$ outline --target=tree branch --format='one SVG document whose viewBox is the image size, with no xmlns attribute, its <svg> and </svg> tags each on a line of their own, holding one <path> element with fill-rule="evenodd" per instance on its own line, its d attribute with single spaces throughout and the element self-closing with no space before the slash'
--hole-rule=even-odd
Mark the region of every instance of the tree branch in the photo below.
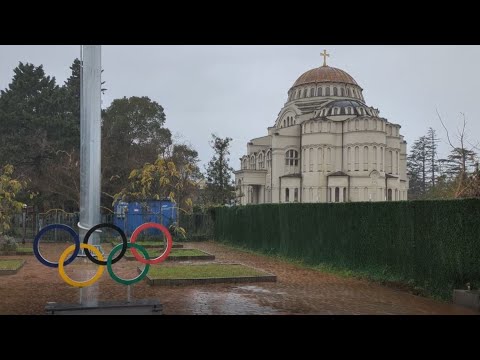
<svg viewBox="0 0 480 360">
<path fill-rule="evenodd" d="M 455 149 L 455 145 L 454 147 L 453 144 L 452 144 L 450 139 L 448 130 L 443 122 L 441 117 L 438 111 L 438 109 L 436 109 L 436 112 L 439 119 L 441 123 L 441 124 L 445 130 L 446 132 L 448 142 L 450 146 L 454 149 Z"/>
</svg>

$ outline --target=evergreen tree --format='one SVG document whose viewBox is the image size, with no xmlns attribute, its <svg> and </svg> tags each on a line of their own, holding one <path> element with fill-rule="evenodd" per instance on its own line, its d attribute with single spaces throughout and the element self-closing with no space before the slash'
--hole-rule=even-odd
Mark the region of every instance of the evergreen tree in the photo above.
<svg viewBox="0 0 480 360">
<path fill-rule="evenodd" d="M 426 147 L 426 170 L 427 174 L 426 177 L 428 180 L 428 185 L 433 188 L 435 187 L 437 178 L 439 175 L 440 169 L 437 156 L 437 151 L 439 139 L 437 137 L 436 132 L 431 126 L 428 130 L 425 140 L 426 140 L 425 149 Z"/>
<path fill-rule="evenodd" d="M 427 189 L 427 174 L 428 152 L 427 147 L 428 141 L 426 136 L 422 136 L 414 142 L 411 151 L 407 158 L 407 167 L 410 178 L 410 183 L 409 195 L 413 198 L 418 198 L 424 195 Z"/>
<path fill-rule="evenodd" d="M 221 205 L 230 204 L 235 197 L 233 184 L 231 179 L 231 175 L 233 168 L 229 166 L 229 147 L 232 139 L 228 137 L 223 139 L 212 134 L 212 139 L 210 145 L 214 151 L 214 155 L 210 161 L 206 170 L 207 172 L 207 182 L 204 196 L 206 204 L 211 205 Z"/>
<path fill-rule="evenodd" d="M 475 151 L 460 147 L 455 147 L 457 148 L 452 149 L 450 153 L 447 158 L 442 161 L 445 165 L 445 173 L 452 179 L 459 177 L 466 179 L 470 173 L 474 172 L 477 161 L 477 154 Z"/>
<path fill-rule="evenodd" d="M 14 76 L 7 89 L 0 91 L 0 121 L 2 128 L 0 135 L 0 165 L 10 163 L 19 169 L 19 173 L 25 173 L 29 176 L 36 175 L 41 171 L 44 163 L 53 153 L 52 141 L 59 139 L 63 129 L 59 103 L 60 99 L 59 88 L 55 83 L 55 79 L 45 75 L 42 65 L 36 67 L 31 64 L 24 64 L 20 62 L 18 67 L 14 69 Z"/>
</svg>

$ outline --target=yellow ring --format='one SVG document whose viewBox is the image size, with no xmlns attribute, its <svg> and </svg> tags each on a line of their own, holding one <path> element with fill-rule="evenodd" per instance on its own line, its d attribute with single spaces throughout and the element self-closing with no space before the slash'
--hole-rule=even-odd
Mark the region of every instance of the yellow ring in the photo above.
<svg viewBox="0 0 480 360">
<path fill-rule="evenodd" d="M 59 274 L 64 281 L 70 285 L 76 287 L 86 287 L 91 285 L 97 281 L 101 276 L 105 268 L 103 266 L 99 266 L 96 274 L 90 279 L 86 281 L 75 281 L 68 277 L 64 270 L 64 263 L 67 256 L 75 250 L 75 245 L 71 245 L 64 251 L 60 257 L 58 265 Z M 84 244 L 80 244 L 80 248 L 84 249 L 88 249 L 96 255 L 98 260 L 103 261 L 104 259 L 101 253 L 95 246 L 88 244 Z"/>
</svg>

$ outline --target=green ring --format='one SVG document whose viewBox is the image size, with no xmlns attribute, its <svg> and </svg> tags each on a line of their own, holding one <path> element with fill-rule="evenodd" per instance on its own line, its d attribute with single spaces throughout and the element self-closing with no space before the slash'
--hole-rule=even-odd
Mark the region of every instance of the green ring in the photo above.
<svg viewBox="0 0 480 360">
<path fill-rule="evenodd" d="M 112 258 L 119 250 L 123 245 L 123 243 L 120 243 L 113 248 L 108 257 L 107 262 L 107 269 L 112 279 L 121 284 L 126 285 L 130 285 L 140 281 L 146 276 L 149 270 L 150 265 L 146 264 L 144 268 L 140 274 L 136 277 L 132 279 L 128 280 L 120 278 L 113 272 L 112 265 Z M 148 261 L 149 257 L 147 250 L 143 246 L 133 243 L 127 243 L 127 248 L 133 247 L 140 251 Z"/>
</svg>

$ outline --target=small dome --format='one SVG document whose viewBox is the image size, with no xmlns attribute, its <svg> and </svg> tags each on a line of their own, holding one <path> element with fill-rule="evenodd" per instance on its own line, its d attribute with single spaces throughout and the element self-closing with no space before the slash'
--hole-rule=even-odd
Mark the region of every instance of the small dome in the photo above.
<svg viewBox="0 0 480 360">
<path fill-rule="evenodd" d="M 344 83 L 359 86 L 352 76 L 340 69 L 328 66 L 322 66 L 310 70 L 301 75 L 294 84 L 293 87 L 306 84 L 313 83 L 322 83 L 327 82 Z"/>
</svg>

